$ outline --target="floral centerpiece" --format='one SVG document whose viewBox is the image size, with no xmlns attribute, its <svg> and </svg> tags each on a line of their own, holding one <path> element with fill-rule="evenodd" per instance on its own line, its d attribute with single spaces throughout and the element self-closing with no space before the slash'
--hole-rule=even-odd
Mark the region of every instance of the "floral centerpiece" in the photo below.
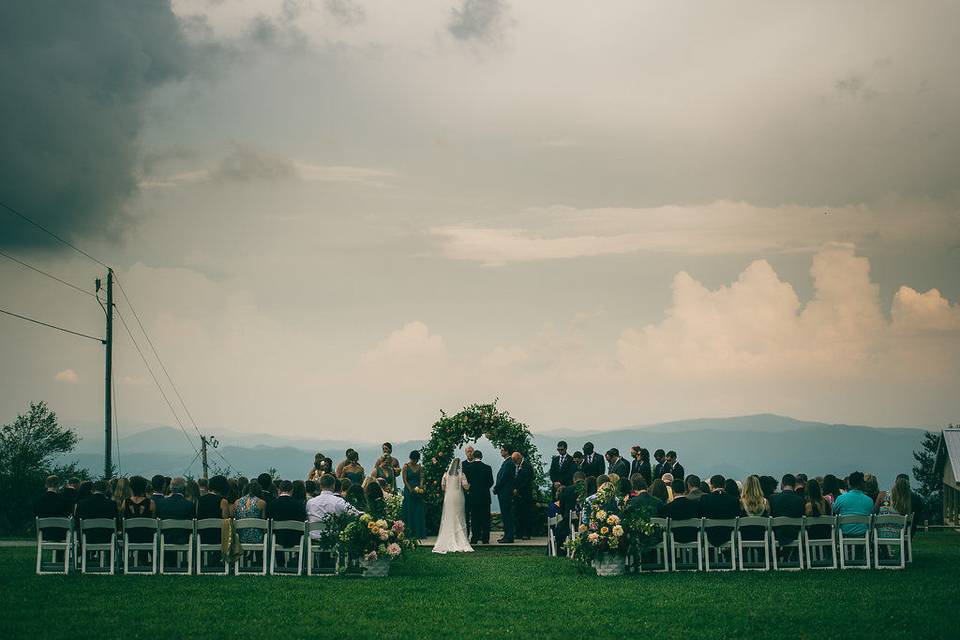
<svg viewBox="0 0 960 640">
<path fill-rule="evenodd" d="M 358 558 L 363 574 L 372 577 L 381 577 L 387 575 L 391 561 L 412 551 L 416 546 L 416 541 L 406 535 L 403 520 L 375 519 L 367 513 L 345 526 L 340 533 L 340 545 L 349 558 Z"/>
</svg>

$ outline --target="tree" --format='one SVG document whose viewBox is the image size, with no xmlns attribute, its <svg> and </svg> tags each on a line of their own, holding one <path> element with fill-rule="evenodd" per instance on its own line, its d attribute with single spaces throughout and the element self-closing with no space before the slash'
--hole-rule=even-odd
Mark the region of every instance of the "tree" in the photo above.
<svg viewBox="0 0 960 640">
<path fill-rule="evenodd" d="M 32 504 L 43 487 L 45 477 L 55 470 L 77 472 L 73 464 L 66 467 L 55 467 L 54 462 L 59 456 L 71 452 L 78 442 L 78 437 L 74 431 L 60 427 L 55 412 L 50 411 L 45 402 L 31 403 L 28 414 L 18 416 L 12 424 L 4 425 L 0 431 L 0 497 L 0 531 L 8 533 L 20 533 L 26 530 L 32 517 Z"/>
<path fill-rule="evenodd" d="M 918 483 L 917 492 L 924 500 L 928 516 L 932 522 L 938 522 L 942 515 L 942 468 L 937 467 L 937 455 L 941 437 L 940 433 L 927 432 L 919 450 L 913 452 L 913 456 L 917 463 L 913 468 L 914 477 Z"/>
</svg>

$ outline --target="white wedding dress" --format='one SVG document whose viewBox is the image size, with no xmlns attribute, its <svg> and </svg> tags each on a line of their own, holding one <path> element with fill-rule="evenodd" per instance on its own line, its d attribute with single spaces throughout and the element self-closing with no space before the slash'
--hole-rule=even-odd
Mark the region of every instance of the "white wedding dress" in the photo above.
<svg viewBox="0 0 960 640">
<path fill-rule="evenodd" d="M 459 459 L 455 459 L 442 479 L 442 485 L 445 491 L 440 528 L 433 552 L 443 554 L 454 552 L 473 552 L 467 533 L 466 522 L 464 488 L 468 486 L 465 478 L 460 470 Z"/>
</svg>

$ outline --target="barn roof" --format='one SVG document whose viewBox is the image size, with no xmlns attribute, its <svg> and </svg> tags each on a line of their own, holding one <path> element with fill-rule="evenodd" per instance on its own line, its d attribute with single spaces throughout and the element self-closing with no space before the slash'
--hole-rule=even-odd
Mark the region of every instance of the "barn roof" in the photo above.
<svg viewBox="0 0 960 640">
<path fill-rule="evenodd" d="M 943 430 L 940 444 L 937 455 L 938 461 L 943 460 L 943 463 L 949 463 L 953 472 L 953 477 L 960 479 L 960 428 L 952 427 Z"/>
</svg>

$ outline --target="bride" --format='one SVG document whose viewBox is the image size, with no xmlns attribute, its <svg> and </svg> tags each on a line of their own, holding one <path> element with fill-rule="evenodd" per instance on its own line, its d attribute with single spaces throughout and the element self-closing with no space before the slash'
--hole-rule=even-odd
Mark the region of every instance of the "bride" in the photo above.
<svg viewBox="0 0 960 640">
<path fill-rule="evenodd" d="M 459 458 L 454 458 L 451 462 L 446 473 L 442 479 L 442 487 L 445 493 L 440 528 L 433 552 L 444 554 L 450 552 L 472 552 L 473 549 L 469 543 L 466 528 L 464 489 L 469 489 L 469 485 L 461 471 L 461 462 Z"/>
</svg>

